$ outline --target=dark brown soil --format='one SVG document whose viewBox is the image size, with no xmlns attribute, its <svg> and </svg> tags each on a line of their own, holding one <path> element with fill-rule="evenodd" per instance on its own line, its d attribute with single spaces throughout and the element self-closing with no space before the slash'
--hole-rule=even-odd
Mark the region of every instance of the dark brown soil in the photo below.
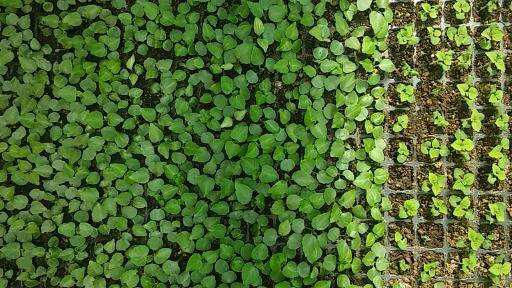
<svg viewBox="0 0 512 288">
<path fill-rule="evenodd" d="M 470 223 L 466 221 L 458 221 L 458 220 L 448 224 L 448 235 L 450 235 L 451 236 L 447 238 L 448 242 L 448 245 L 453 248 L 457 248 L 457 242 L 461 240 L 466 242 L 467 238 L 468 228 L 472 226 L 471 225 Z"/>
<path fill-rule="evenodd" d="M 415 5 L 409 2 L 393 2 L 395 3 L 391 3 L 391 9 L 392 9 L 394 13 L 392 25 L 394 27 L 402 27 L 410 23 L 415 23 L 417 16 L 416 17 L 416 12 Z"/>
<path fill-rule="evenodd" d="M 414 175 L 412 166 L 400 165 L 395 165 L 390 167 L 389 166 L 390 180 L 388 183 L 389 187 L 394 190 L 410 190 L 414 188 Z"/>
<path fill-rule="evenodd" d="M 475 22 L 488 23 L 495 22 L 499 22 L 500 18 L 500 11 L 503 10 L 499 7 L 495 10 L 490 12 L 487 8 L 486 5 L 492 1 L 475 1 L 473 7 L 472 11 L 473 17 Z M 496 1 L 497 4 L 500 1 Z"/>
<path fill-rule="evenodd" d="M 437 219 L 441 219 L 444 215 L 440 215 L 436 217 L 433 216 L 431 212 L 431 207 L 433 202 L 432 199 L 432 195 L 430 194 L 419 194 L 418 196 L 418 200 L 420 204 L 420 209 L 419 207 L 418 215 L 424 219 L 430 221 Z"/>
<path fill-rule="evenodd" d="M 443 247 L 445 235 L 444 230 L 442 224 L 431 222 L 427 222 L 418 224 L 418 241 L 420 246 L 428 248 L 439 248 Z"/>
<path fill-rule="evenodd" d="M 394 250 L 389 253 L 389 257 L 390 265 L 389 270 L 388 270 L 391 275 L 399 275 L 411 273 L 412 269 L 417 270 L 415 266 L 415 261 L 412 252 L 408 251 Z M 399 263 L 402 259 L 403 260 L 410 266 L 410 270 L 406 271 L 405 273 L 400 269 L 399 264 Z"/>
</svg>

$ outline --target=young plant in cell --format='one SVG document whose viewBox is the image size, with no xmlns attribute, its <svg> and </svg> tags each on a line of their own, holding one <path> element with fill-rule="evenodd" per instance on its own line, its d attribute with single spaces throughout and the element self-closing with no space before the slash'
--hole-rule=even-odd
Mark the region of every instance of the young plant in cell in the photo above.
<svg viewBox="0 0 512 288">
<path fill-rule="evenodd" d="M 404 219 L 413 217 L 417 215 L 420 205 L 418 201 L 419 200 L 412 198 L 414 199 L 409 199 L 405 201 L 404 201 L 403 205 L 400 205 L 399 210 L 399 215 L 398 213 L 399 218 Z"/>
<path fill-rule="evenodd" d="M 440 111 L 437 110 L 433 112 L 433 124 L 438 127 L 441 128 L 446 128 L 449 124 L 447 120 L 446 120 L 444 116 Z"/>
<path fill-rule="evenodd" d="M 467 196 L 461 197 L 456 195 L 452 195 L 449 197 L 449 201 L 450 205 L 453 209 L 452 213 L 456 218 L 461 219 L 465 218 L 466 219 L 472 221 L 474 218 L 474 213 L 472 209 L 471 208 L 471 201 L 469 196 Z"/>
<path fill-rule="evenodd" d="M 490 279 L 491 279 L 493 283 L 498 284 L 502 284 L 504 280 L 510 276 L 511 268 L 512 266 L 510 262 L 505 260 L 506 255 L 502 254 L 503 255 L 498 255 L 492 262 L 488 270 Z"/>
<path fill-rule="evenodd" d="M 407 45 L 411 46 L 415 45 L 419 43 L 419 38 L 420 37 L 416 36 L 415 25 L 412 23 L 406 25 L 398 31 L 397 36 L 398 43 L 401 45 Z"/>
<path fill-rule="evenodd" d="M 465 172 L 463 169 L 459 168 L 455 168 L 454 170 L 453 177 L 454 183 L 453 181 L 452 189 L 458 191 L 460 191 L 466 195 L 469 195 L 472 187 L 475 181 L 475 176 L 473 173 L 469 172 Z"/>
<path fill-rule="evenodd" d="M 510 117 L 508 114 L 502 113 L 497 116 L 495 120 L 495 124 L 500 130 L 501 131 L 507 131 L 509 128 Z"/>
<path fill-rule="evenodd" d="M 419 75 L 419 73 L 406 62 L 404 60 L 402 67 L 402 75 L 405 77 L 418 77 Z"/>
<path fill-rule="evenodd" d="M 492 168 L 491 173 L 489 173 L 487 178 L 487 182 L 491 184 L 495 184 L 497 180 L 504 181 L 506 177 L 506 172 L 510 161 L 507 155 L 510 146 L 508 138 L 502 138 L 499 144 L 494 147 L 488 154 L 495 162 L 492 164 Z"/>
<path fill-rule="evenodd" d="M 491 77 L 497 75 L 497 72 L 493 69 L 495 68 L 501 73 L 505 72 L 505 63 L 506 57 L 503 51 L 489 51 L 485 52 L 485 54 L 489 60 L 492 65 L 487 66 L 487 71 Z"/>
<path fill-rule="evenodd" d="M 439 15 L 440 6 L 436 4 L 433 4 L 426 2 L 422 3 L 421 4 L 421 9 L 419 13 L 421 21 L 425 22 L 429 19 L 436 19 L 440 16 Z"/>
<path fill-rule="evenodd" d="M 427 27 L 427 31 L 429 36 L 430 43 L 433 45 L 437 45 L 440 44 L 442 35 L 442 31 L 443 30 L 432 27 Z"/>
<path fill-rule="evenodd" d="M 472 252 L 469 253 L 468 257 L 464 257 L 462 260 L 462 264 L 461 267 L 464 274 L 468 275 L 475 272 L 475 271 L 478 266 L 478 261 L 476 253 L 472 251 Z"/>
<path fill-rule="evenodd" d="M 435 197 L 432 197 L 432 203 L 430 209 L 432 216 L 437 217 L 441 216 L 449 214 L 448 213 L 448 209 L 443 199 Z"/>
<path fill-rule="evenodd" d="M 424 283 L 428 282 L 434 277 L 435 277 L 438 272 L 439 266 L 439 262 L 437 261 L 432 261 L 434 262 L 429 262 L 424 264 L 421 272 L 420 275 L 421 282 Z"/>
<path fill-rule="evenodd" d="M 468 137 L 466 133 L 459 129 L 454 133 L 455 139 L 451 145 L 452 148 L 461 155 L 462 155 L 464 159 L 469 160 L 469 152 L 470 152 L 474 149 L 474 145 L 473 140 Z"/>
<path fill-rule="evenodd" d="M 479 250 L 481 248 L 486 248 L 486 240 L 483 234 L 471 228 L 468 228 L 468 232 L 467 237 L 469 241 L 470 245 L 470 248 L 475 252 Z"/>
<path fill-rule="evenodd" d="M 496 85 L 494 85 L 491 87 L 491 91 L 489 94 L 488 101 L 501 113 L 503 113 L 504 109 L 504 102 L 503 104 L 504 95 L 503 91 L 501 89 L 497 89 Z"/>
<path fill-rule="evenodd" d="M 497 13 L 498 8 L 499 10 L 499 5 L 498 0 L 488 0 L 485 6 L 485 11 L 489 14 L 491 15 L 496 12 Z"/>
<path fill-rule="evenodd" d="M 453 50 L 440 50 L 436 52 L 436 63 L 439 64 L 445 73 L 450 70 L 451 66 L 453 62 L 453 57 L 454 53 Z"/>
<path fill-rule="evenodd" d="M 485 50 L 491 50 L 493 46 L 493 44 L 497 44 L 503 40 L 504 34 L 503 30 L 499 25 L 498 23 L 491 23 L 490 25 L 483 30 L 481 34 L 478 42 L 480 47 Z"/>
<path fill-rule="evenodd" d="M 455 12 L 455 18 L 461 20 L 463 20 L 468 16 L 471 9 L 470 3 L 466 0 L 456 0 L 453 5 L 453 8 Z"/>
<path fill-rule="evenodd" d="M 394 235 L 394 241 L 396 242 L 397 246 L 400 250 L 406 250 L 408 245 L 408 243 L 407 238 L 406 238 L 398 231 L 396 231 Z"/>
<path fill-rule="evenodd" d="M 471 46 L 464 49 L 457 57 L 456 61 L 457 65 L 458 66 L 465 70 L 468 70 L 471 66 L 474 50 Z"/>
<path fill-rule="evenodd" d="M 485 215 L 486 220 L 490 222 L 491 223 L 496 223 L 494 222 L 502 223 L 506 221 L 507 205 L 503 202 L 497 202 L 495 203 L 489 203 L 488 206 L 489 210 L 488 211 Z"/>
<path fill-rule="evenodd" d="M 401 102 L 403 102 L 414 103 L 415 99 L 414 93 L 415 91 L 415 89 L 413 85 L 406 84 L 400 83 L 397 86 L 396 90 L 399 96 Z"/>
<path fill-rule="evenodd" d="M 434 196 L 438 196 L 446 186 L 447 178 L 446 176 L 438 173 L 433 172 L 429 172 L 428 175 L 428 179 L 423 181 L 421 187 L 422 191 L 425 192 L 432 192 Z"/>
<path fill-rule="evenodd" d="M 461 95 L 468 106 L 469 107 L 473 106 L 478 96 L 478 90 L 474 86 L 472 83 L 473 78 L 471 76 L 465 83 L 461 83 L 457 84 L 457 88 L 460 94 Z"/>
<path fill-rule="evenodd" d="M 456 27 L 448 27 L 446 31 L 446 35 L 449 40 L 453 42 L 454 42 L 457 47 L 466 46 L 470 45 L 471 43 L 472 38 L 469 34 L 467 26 L 463 25 Z"/>
<path fill-rule="evenodd" d="M 431 160 L 436 160 L 440 158 L 441 157 L 445 157 L 449 155 L 449 150 L 447 146 L 438 139 L 436 138 L 435 138 L 431 140 L 425 140 L 425 141 L 421 143 L 420 148 L 421 153 L 425 155 L 428 155 Z"/>
<path fill-rule="evenodd" d="M 392 128 L 393 132 L 397 133 L 402 131 L 406 129 L 408 127 L 409 119 L 408 115 L 407 114 L 403 114 L 398 116 L 395 123 L 393 124 Z"/>
<path fill-rule="evenodd" d="M 404 272 L 408 271 L 411 267 L 404 259 L 400 259 L 399 263 L 399 267 L 400 271 Z"/>
<path fill-rule="evenodd" d="M 471 127 L 474 131 L 479 132 L 482 128 L 482 121 L 485 117 L 483 113 L 479 112 L 477 109 L 473 108 L 471 108 L 470 124 Z"/>
<path fill-rule="evenodd" d="M 399 146 L 397 150 L 398 154 L 396 159 L 398 163 L 402 164 L 405 163 L 410 155 L 410 152 L 407 146 L 404 142 L 399 142 Z"/>
</svg>

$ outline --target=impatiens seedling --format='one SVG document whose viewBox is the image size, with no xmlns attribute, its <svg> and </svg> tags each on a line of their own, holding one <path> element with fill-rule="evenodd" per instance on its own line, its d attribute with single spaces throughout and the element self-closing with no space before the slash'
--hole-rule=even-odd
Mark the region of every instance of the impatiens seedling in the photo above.
<svg viewBox="0 0 512 288">
<path fill-rule="evenodd" d="M 478 266 L 478 260 L 476 254 L 477 253 L 472 252 L 467 255 L 469 256 L 462 259 L 462 270 L 466 275 L 474 272 L 475 270 Z"/>
<path fill-rule="evenodd" d="M 419 43 L 419 37 L 415 35 L 416 33 L 414 24 L 407 24 L 402 28 L 398 31 L 397 36 L 398 43 L 402 45 L 415 45 Z"/>
<path fill-rule="evenodd" d="M 408 127 L 409 119 L 408 114 L 398 115 L 396 122 L 394 123 L 392 128 L 393 132 L 397 133 L 402 131 Z"/>
<path fill-rule="evenodd" d="M 448 209 L 443 199 L 435 197 L 432 197 L 432 203 L 430 211 L 433 216 L 436 217 L 443 215 L 447 215 L 448 213 Z"/>
<path fill-rule="evenodd" d="M 463 170 L 459 168 L 455 168 L 454 170 L 453 177 L 454 181 L 452 187 L 453 190 L 461 191 L 462 192 L 466 195 L 470 194 L 471 187 L 472 187 L 475 181 L 475 176 L 472 172 L 467 172 L 467 173 Z"/>
<path fill-rule="evenodd" d="M 413 86 L 401 83 L 397 86 L 396 90 L 399 96 L 401 102 L 415 103 L 413 102 L 415 101 L 414 90 L 415 90 Z"/>
<path fill-rule="evenodd" d="M 425 3 L 421 3 L 420 18 L 422 21 L 426 21 L 429 19 L 437 19 L 439 14 L 440 6 L 426 2 Z"/>
<path fill-rule="evenodd" d="M 503 202 L 498 202 L 494 203 L 490 203 L 488 204 L 489 208 L 489 214 L 486 214 L 486 219 L 490 222 L 492 223 L 496 221 L 499 222 L 504 222 L 506 218 L 506 211 L 507 205 Z"/>
<path fill-rule="evenodd" d="M 483 30 L 480 36 L 479 43 L 480 47 L 485 50 L 491 50 L 492 48 L 493 43 L 498 43 L 503 40 L 504 34 L 502 28 L 496 23 L 491 23 L 490 25 Z"/>
<path fill-rule="evenodd" d="M 438 127 L 444 128 L 448 126 L 449 123 L 448 122 L 445 118 L 442 113 L 436 110 L 437 111 L 434 111 L 432 115 L 433 115 L 433 123 Z"/>
<path fill-rule="evenodd" d="M 435 160 L 441 157 L 445 157 L 449 155 L 449 150 L 447 146 L 438 139 L 436 138 L 435 138 L 431 140 L 425 140 L 425 141 L 421 143 L 420 148 L 421 153 L 430 157 L 430 159 Z"/>
<path fill-rule="evenodd" d="M 429 35 L 431 45 L 437 45 L 440 43 L 442 34 L 442 30 L 434 28 L 435 27 L 427 27 L 427 31 Z M 440 55 L 438 58 L 438 60 L 441 57 L 447 58 L 446 57 L 440 54 Z"/>
<path fill-rule="evenodd" d="M 396 231 L 394 235 L 394 239 L 397 245 L 398 248 L 399 246 L 399 249 L 404 250 L 408 247 L 407 240 L 399 231 Z"/>
<path fill-rule="evenodd" d="M 471 8 L 471 7 L 468 1 L 466 0 L 456 0 L 453 5 L 453 8 L 455 12 L 455 15 L 456 19 L 462 20 L 466 18 L 467 14 L 470 12 Z"/>
<path fill-rule="evenodd" d="M 404 201 L 403 205 L 399 207 L 399 217 L 403 219 L 412 217 L 416 215 L 417 215 L 420 205 L 417 199 L 412 198 L 414 199 L 409 199 L 405 201 Z"/>
<path fill-rule="evenodd" d="M 423 181 L 421 187 L 422 191 L 425 192 L 430 192 L 430 191 L 436 196 L 438 196 L 446 186 L 447 177 L 444 175 L 437 173 L 433 172 L 429 172 L 428 175 L 428 179 Z"/>
<path fill-rule="evenodd" d="M 407 161 L 408 156 L 409 158 L 410 152 L 407 146 L 404 142 L 399 142 L 399 146 L 397 151 L 398 153 L 397 158 L 397 162 L 401 164 Z"/>
<path fill-rule="evenodd" d="M 496 258 L 490 266 L 489 270 L 490 277 L 493 283 L 497 284 L 502 282 L 505 278 L 509 276 L 511 271 L 511 264 L 509 261 L 505 261 L 505 255 L 500 255 L 496 257 Z"/>
<path fill-rule="evenodd" d="M 444 72 L 446 72 L 450 70 L 452 64 L 454 52 L 451 50 L 440 50 L 436 52 L 436 55 L 437 63 L 440 65 Z"/>
<path fill-rule="evenodd" d="M 421 272 L 420 275 L 421 282 L 426 283 L 424 282 L 428 282 L 434 277 L 435 277 L 438 271 L 439 262 L 437 261 L 432 261 L 434 262 L 429 262 L 424 264 Z"/>
<path fill-rule="evenodd" d="M 505 54 L 501 51 L 487 51 L 489 52 L 485 52 L 485 54 L 490 61 L 496 69 L 497 69 L 501 72 L 505 72 Z M 488 70 L 490 75 L 495 75 L 494 71 L 492 70 L 492 66 L 490 66 Z"/>
<path fill-rule="evenodd" d="M 471 36 L 469 35 L 467 26 L 463 25 L 456 27 L 449 27 L 446 31 L 446 35 L 450 41 L 453 41 L 457 47 L 470 45 L 471 43 Z"/>
<path fill-rule="evenodd" d="M 473 140 L 468 138 L 468 136 L 461 130 L 457 130 L 455 133 L 455 139 L 453 143 L 452 141 L 451 147 L 456 151 L 460 153 L 465 159 L 469 159 L 469 152 L 473 150 L 474 146 Z"/>
<path fill-rule="evenodd" d="M 402 73 L 404 77 L 415 77 L 419 76 L 419 75 L 418 71 L 417 71 L 411 67 L 408 63 L 404 61 L 403 64 L 402 69 Z"/>
<path fill-rule="evenodd" d="M 464 218 L 468 220 L 473 220 L 474 218 L 474 214 L 472 209 L 470 209 L 471 205 L 471 201 L 469 197 L 469 196 L 460 197 L 455 195 L 451 195 L 449 198 L 449 202 L 452 208 L 454 208 L 453 211 L 453 216 L 454 216 L 460 219 Z"/>
</svg>

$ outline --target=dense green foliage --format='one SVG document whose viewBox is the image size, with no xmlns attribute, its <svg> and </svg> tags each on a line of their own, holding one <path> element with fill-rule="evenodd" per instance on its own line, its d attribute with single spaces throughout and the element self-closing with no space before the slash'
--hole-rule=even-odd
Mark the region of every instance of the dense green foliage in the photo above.
<svg viewBox="0 0 512 288">
<path fill-rule="evenodd" d="M 381 191 L 389 173 L 381 167 L 384 157 L 385 88 L 379 83 L 395 66 L 386 56 L 388 28 L 393 16 L 386 0 L 337 1 L 283 0 L 238 1 L 208 0 L 171 1 L 121 0 L 90 2 L 71 0 L 0 0 L 0 162 L 0 287 L 362 287 L 384 287 L 383 273 L 388 265 L 383 239 L 386 230 L 382 214 L 391 204 Z"/>
</svg>

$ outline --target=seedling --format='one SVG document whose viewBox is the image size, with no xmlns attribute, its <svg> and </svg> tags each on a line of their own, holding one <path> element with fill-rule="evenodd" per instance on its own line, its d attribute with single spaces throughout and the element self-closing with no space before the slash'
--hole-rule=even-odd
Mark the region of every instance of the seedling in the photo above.
<svg viewBox="0 0 512 288">
<path fill-rule="evenodd" d="M 509 148 L 509 140 L 506 138 L 502 138 L 499 144 L 492 149 L 489 153 L 489 157 L 494 158 L 496 162 L 492 164 L 492 172 L 488 174 L 487 180 L 490 184 L 494 184 L 497 180 L 504 181 L 506 177 L 506 170 L 509 163 L 509 160 L 507 156 L 503 151 L 507 151 Z"/>
<path fill-rule="evenodd" d="M 437 63 L 441 66 L 444 72 L 446 72 L 450 70 L 452 64 L 454 51 L 450 50 L 441 50 L 436 52 Z"/>
<path fill-rule="evenodd" d="M 434 125 L 438 127 L 443 128 L 447 127 L 449 123 L 448 122 L 445 118 L 442 113 L 436 110 L 436 111 L 433 112 L 433 121 Z"/>
<path fill-rule="evenodd" d="M 429 172 L 428 177 L 428 179 L 423 181 L 421 187 L 423 192 L 430 192 L 430 191 L 436 196 L 438 196 L 446 186 L 447 177 L 444 175 L 437 173 L 433 172 Z"/>
<path fill-rule="evenodd" d="M 487 215 L 486 213 L 486 218 L 490 223 L 499 222 L 504 222 L 506 217 L 506 211 L 507 205 L 503 202 L 497 202 L 495 203 L 489 203 L 488 205 L 489 209 L 489 213 Z"/>
<path fill-rule="evenodd" d="M 453 9 L 454 9 L 456 13 L 455 14 L 456 19 L 463 20 L 464 20 L 471 9 L 471 7 L 468 1 L 464 0 L 456 0 L 454 4 L 453 5 Z"/>
<path fill-rule="evenodd" d="M 415 99 L 414 92 L 415 88 L 411 85 L 400 83 L 399 83 L 396 89 L 397 92 L 399 96 L 401 102 L 403 102 L 414 103 Z"/>
<path fill-rule="evenodd" d="M 490 277 L 493 283 L 501 283 L 504 279 L 510 275 L 511 269 L 511 264 L 509 261 L 505 261 L 505 255 L 500 255 L 496 257 L 496 258 L 491 264 L 489 269 Z"/>
<path fill-rule="evenodd" d="M 397 150 L 398 152 L 397 158 L 397 162 L 401 164 L 406 162 L 410 154 L 410 152 L 407 146 L 404 142 L 399 142 L 399 146 Z"/>
<path fill-rule="evenodd" d="M 501 51 L 489 51 L 484 53 L 486 54 L 486 55 L 492 64 L 494 64 L 494 67 L 500 71 L 500 72 L 504 72 L 505 70 L 505 54 Z M 495 75 L 495 73 L 491 65 L 488 69 L 489 75 Z"/>
<path fill-rule="evenodd" d="M 441 40 L 442 32 L 440 29 L 438 29 L 431 27 L 427 27 L 427 33 L 428 31 L 430 41 L 432 45 L 437 45 L 439 44 Z"/>
<path fill-rule="evenodd" d="M 455 167 L 453 176 L 454 182 L 452 188 L 453 190 L 460 191 L 466 195 L 470 194 L 471 187 L 472 187 L 475 181 L 475 175 L 470 172 L 465 173 L 464 170 Z"/>
<path fill-rule="evenodd" d="M 411 46 L 415 45 L 419 43 L 419 38 L 420 37 L 416 36 L 415 28 L 414 24 L 408 24 L 401 28 L 397 34 L 397 39 L 399 44 L 402 45 L 407 45 Z"/>
<path fill-rule="evenodd" d="M 479 132 L 482 128 L 482 121 L 485 117 L 483 113 L 479 112 L 477 109 L 473 108 L 471 108 L 471 115 L 470 119 L 471 123 L 471 126 L 474 131 Z"/>
<path fill-rule="evenodd" d="M 462 68 L 465 69 L 469 69 L 471 65 L 473 54 L 473 49 L 470 45 L 470 47 L 468 47 L 458 55 L 457 60 L 457 65 Z"/>
<path fill-rule="evenodd" d="M 448 213 L 448 209 L 443 199 L 435 197 L 432 197 L 432 203 L 430 211 L 431 211 L 432 215 L 432 216 L 437 217 L 443 215 L 447 215 Z"/>
<path fill-rule="evenodd" d="M 419 73 L 414 69 L 406 62 L 404 60 L 402 67 L 402 75 L 405 77 L 415 77 L 419 76 Z"/>
<path fill-rule="evenodd" d="M 396 231 L 394 235 L 394 239 L 397 244 L 398 248 L 402 250 L 406 250 L 408 245 L 407 240 L 399 231 Z"/>
<path fill-rule="evenodd" d="M 441 157 L 445 157 L 449 155 L 449 150 L 447 146 L 438 139 L 436 138 L 435 138 L 431 140 L 427 140 L 422 143 L 421 142 L 420 149 L 421 153 L 429 156 L 431 160 L 436 160 Z"/>
<path fill-rule="evenodd" d="M 397 133 L 402 131 L 408 127 L 409 119 L 408 115 L 407 114 L 403 114 L 403 115 L 398 116 L 396 121 L 393 125 L 392 128 L 393 132 Z"/>
<path fill-rule="evenodd" d="M 471 43 L 471 36 L 469 35 L 467 26 L 461 25 L 462 26 L 455 27 L 451 27 L 447 28 L 446 34 L 449 40 L 454 41 L 457 47 L 470 45 Z"/>
<path fill-rule="evenodd" d="M 478 250 L 483 246 L 484 246 L 485 241 L 485 237 L 480 233 L 471 228 L 468 228 L 468 238 L 470 242 L 470 246 L 473 251 L 477 251 Z"/>
<path fill-rule="evenodd" d="M 420 17 L 421 21 L 425 22 L 426 21 L 430 18 L 431 19 L 436 19 L 438 18 L 440 6 L 438 5 L 433 5 L 427 2 L 425 2 L 421 4 Z"/>
<path fill-rule="evenodd" d="M 456 195 L 450 195 L 449 200 L 450 206 L 454 208 L 453 212 L 453 216 L 457 217 L 459 219 L 466 218 L 464 219 L 470 220 L 470 221 L 474 219 L 474 214 L 472 209 L 470 209 L 471 205 L 471 201 L 469 197 L 469 196 L 460 197 Z"/>
<path fill-rule="evenodd" d="M 491 23 L 488 27 L 483 30 L 480 36 L 479 43 L 480 47 L 485 50 L 491 50 L 492 48 L 492 44 L 494 43 L 498 43 L 503 40 L 504 34 L 502 28 L 496 23 Z"/>
<path fill-rule="evenodd" d="M 469 152 L 473 151 L 474 145 L 473 140 L 468 137 L 463 131 L 459 129 L 455 133 L 455 139 L 451 146 L 454 150 L 460 153 L 464 158 L 465 159 L 469 159 Z"/>
<path fill-rule="evenodd" d="M 459 92 L 468 106 L 471 107 L 475 102 L 478 96 L 478 90 L 472 85 L 471 80 L 472 79 L 468 79 L 468 81 L 464 83 L 457 84 L 457 88 Z"/>
<path fill-rule="evenodd" d="M 414 199 L 409 199 L 404 201 L 403 206 L 402 204 L 399 208 L 399 214 L 398 216 L 403 219 L 413 217 L 417 215 L 420 204 L 419 204 L 418 200 Z"/>
<path fill-rule="evenodd" d="M 476 253 L 472 252 L 470 252 L 468 256 L 462 259 L 462 271 L 467 275 L 473 273 L 478 266 L 478 262 L 477 258 Z"/>
<path fill-rule="evenodd" d="M 421 281 L 422 283 L 428 282 L 434 277 L 435 277 L 438 270 L 439 263 L 438 261 L 434 261 L 432 262 L 426 263 L 423 265 L 423 269 L 420 275 Z"/>
</svg>

